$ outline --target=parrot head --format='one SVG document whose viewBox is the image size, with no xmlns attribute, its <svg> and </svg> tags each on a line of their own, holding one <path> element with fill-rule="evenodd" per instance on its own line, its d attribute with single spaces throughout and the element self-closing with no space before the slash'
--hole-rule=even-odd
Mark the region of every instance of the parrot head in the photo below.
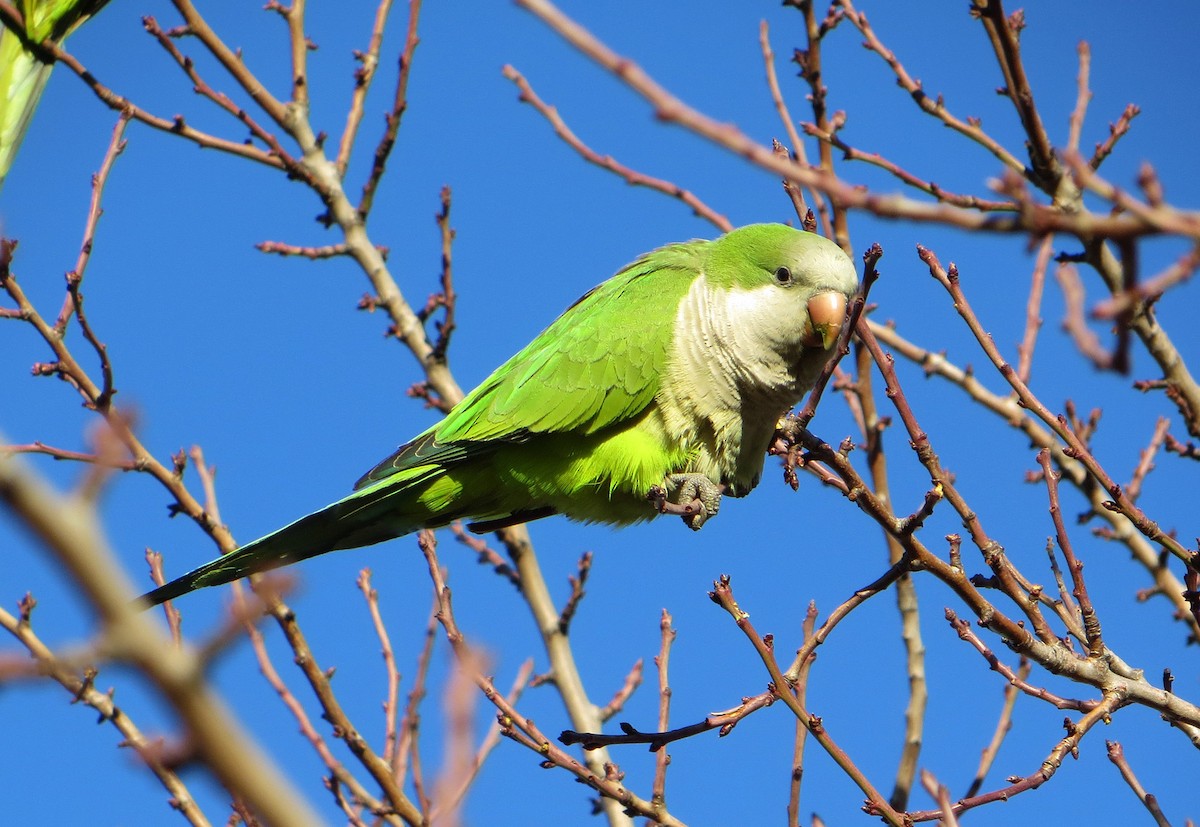
<svg viewBox="0 0 1200 827">
<path fill-rule="evenodd" d="M 735 338 L 742 338 L 749 347 L 797 357 L 797 347 L 802 351 L 830 351 L 846 321 L 849 302 L 859 284 L 854 264 L 838 245 L 818 235 L 778 224 L 757 224 L 732 231 L 714 242 L 704 276 L 714 288 L 727 290 L 740 311 L 728 314 Z"/>
</svg>

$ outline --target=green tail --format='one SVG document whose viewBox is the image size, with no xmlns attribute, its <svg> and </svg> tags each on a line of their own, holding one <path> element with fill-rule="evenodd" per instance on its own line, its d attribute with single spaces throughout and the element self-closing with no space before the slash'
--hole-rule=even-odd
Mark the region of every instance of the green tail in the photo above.
<svg viewBox="0 0 1200 827">
<path fill-rule="evenodd" d="M 143 607 L 154 606 L 200 588 L 226 584 L 232 581 L 332 551 L 371 545 L 425 528 L 439 527 L 471 516 L 478 520 L 467 527 L 480 533 L 558 513 L 553 506 L 530 501 L 530 495 L 523 484 L 496 474 L 492 457 L 504 443 L 500 440 L 439 444 L 431 429 L 404 446 L 357 482 L 356 490 L 346 497 L 200 567 L 140 597 Z"/>
<path fill-rule="evenodd" d="M 370 545 L 407 534 L 424 526 L 444 524 L 453 518 L 439 519 L 426 513 L 421 517 L 413 516 L 411 504 L 414 486 L 426 481 L 435 474 L 426 473 L 400 480 L 392 477 L 360 489 L 347 497 L 210 562 L 142 596 L 138 601 L 145 607 L 154 606 L 200 588 L 216 586 L 333 551 Z"/>
</svg>

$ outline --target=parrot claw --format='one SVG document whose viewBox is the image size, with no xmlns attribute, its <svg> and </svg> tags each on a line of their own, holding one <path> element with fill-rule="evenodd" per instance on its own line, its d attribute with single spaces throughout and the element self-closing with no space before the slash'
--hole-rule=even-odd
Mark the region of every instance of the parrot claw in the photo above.
<svg viewBox="0 0 1200 827">
<path fill-rule="evenodd" d="M 655 506 L 660 513 L 679 515 L 691 529 L 698 531 L 706 521 L 718 513 L 722 496 L 725 486 L 714 483 L 707 477 L 701 474 L 690 473 L 671 474 L 665 479 L 666 487 L 653 485 L 647 497 Z M 669 498 L 669 493 L 675 493 L 674 501 Z"/>
</svg>

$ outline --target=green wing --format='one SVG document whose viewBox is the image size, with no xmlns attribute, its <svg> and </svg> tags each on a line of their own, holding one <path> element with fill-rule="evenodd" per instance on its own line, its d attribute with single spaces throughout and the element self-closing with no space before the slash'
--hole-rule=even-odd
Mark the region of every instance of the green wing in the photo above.
<svg viewBox="0 0 1200 827">
<path fill-rule="evenodd" d="M 357 488 L 411 468 L 432 463 L 451 465 L 493 452 L 499 445 L 525 441 L 537 434 L 573 432 L 585 436 L 640 415 L 655 398 L 670 347 L 677 307 L 699 271 L 707 241 L 694 241 L 665 247 L 645 255 L 579 299 L 533 341 L 499 368 L 449 412 L 446 418 L 384 460 L 357 483 Z"/>
</svg>

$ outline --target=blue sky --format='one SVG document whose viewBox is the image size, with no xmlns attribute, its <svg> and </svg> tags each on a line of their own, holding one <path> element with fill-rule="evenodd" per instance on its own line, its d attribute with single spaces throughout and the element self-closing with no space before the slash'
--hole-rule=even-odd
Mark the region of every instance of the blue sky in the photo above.
<svg viewBox="0 0 1200 827">
<path fill-rule="evenodd" d="M 339 240 L 313 220 L 322 207 L 309 191 L 273 172 L 135 125 L 105 193 L 105 212 L 84 287 L 90 317 L 113 357 L 120 402 L 136 411 L 141 438 L 160 458 L 197 443 L 217 469 L 222 519 L 245 542 L 343 495 L 362 472 L 434 420 L 405 390 L 421 377 L 410 354 L 383 336 L 386 318 L 354 309 L 368 283 L 350 262 L 265 257 L 252 246 L 268 239 L 315 246 Z M 414 306 L 438 288 L 438 188 L 452 186 L 458 321 L 449 363 L 462 386 L 474 386 L 578 296 L 640 253 L 670 241 L 717 234 L 680 204 L 583 163 L 500 75 L 512 63 L 595 150 L 689 189 L 737 224 L 793 218 L 777 179 L 681 130 L 656 123 L 646 104 L 513 4 L 426 4 L 406 116 L 369 228 Z M 596 552 L 590 584 L 571 637 L 593 700 L 604 704 L 637 658 L 646 659 L 648 680 L 619 719 L 650 729 L 659 610 L 668 608 L 680 633 L 671 656 L 674 724 L 690 723 L 764 689 L 768 678 L 740 632 L 704 594 L 717 574 L 730 573 L 741 606 L 789 652 L 810 599 L 825 613 L 886 568 L 881 532 L 838 494 L 805 477 L 793 495 L 769 460 L 762 486 L 695 535 L 671 519 L 618 531 L 550 518 L 531 527 L 547 578 L 561 601 L 581 552 Z M 1022 43 L 1037 101 L 1056 145 L 1063 145 L 1076 92 L 1077 41 L 1092 46 L 1091 102 L 1082 146 L 1091 148 L 1130 101 L 1143 111 L 1102 172 L 1130 190 L 1141 162 L 1152 161 L 1173 204 L 1200 201 L 1193 143 L 1200 121 L 1191 82 L 1200 72 L 1195 4 L 1174 1 L 1139 14 L 1123 3 L 1030 3 Z M 786 57 L 803 41 L 799 14 L 774 3 L 568 3 L 562 8 L 693 106 L 765 142 L 783 135 L 764 82 L 757 26 L 766 18 L 792 114 L 807 119 L 804 91 Z M 171 823 L 165 795 L 90 711 L 69 705 L 61 687 L 24 683 L 0 694 L 8 742 L 21 752 L 0 786 L 0 807 L 15 824 L 40 819 L 53 799 L 63 821 L 111 824 Z M 75 77 L 58 69 L 0 198 L 0 232 L 21 242 L 14 270 L 37 307 L 53 316 L 78 249 L 90 185 L 116 118 Z M 959 265 L 966 291 L 1002 350 L 1014 358 L 1033 259 L 1021 241 L 853 216 L 853 245 L 883 244 L 877 313 L 915 341 L 975 367 L 992 390 L 1002 387 L 913 250 L 919 242 Z M 355 575 L 372 567 L 408 690 L 430 600 L 429 581 L 413 538 L 305 562 L 293 604 L 357 725 L 380 744 L 384 674 Z M 1021 569 L 1047 583 L 1045 491 L 1021 480 L 1036 463 L 1025 441 L 951 388 L 901 364 L 901 382 L 944 464 Z M 894 598 L 887 594 L 854 613 L 821 650 L 809 691 L 810 707 L 880 788 L 889 789 L 901 743 L 906 687 Z M 1198 814 L 1182 772 L 1195 750 L 1149 710 L 1125 709 L 1042 789 L 970 814 L 973 825 L 1080 818 L 1115 824 L 1146 816 L 1104 755 L 1104 738 L 1121 740 L 1135 769 L 1175 822 Z M 999 163 L 920 112 L 847 24 L 825 46 L 831 108 L 848 112 L 845 139 L 952 189 L 983 194 Z M 745 721 L 727 738 L 701 737 L 674 745 L 667 790 L 672 813 L 691 824 L 763 823 L 783 818 L 794 721 L 780 704 Z M 863 3 L 875 29 L 926 88 L 1020 154 L 1021 135 L 983 32 L 961 3 Z M 941 608 L 958 603 L 939 582 L 918 577 L 931 695 L 922 765 L 961 795 L 994 726 L 1004 682 L 946 627 Z M 239 140 L 244 132 L 203 99 L 139 25 L 144 14 L 177 24 L 168 4 L 116 0 L 68 46 L 101 80 L 148 109 Z M 1047 404 L 1105 408 L 1095 452 L 1118 479 L 1129 477 L 1166 401 L 1128 392 L 1129 378 L 1093 372 L 1059 330 L 1062 296 L 1049 282 L 1032 385 Z M 1152 676 L 1170 666 L 1181 695 L 1195 696 L 1198 670 L 1163 600 L 1135 601 L 1148 579 L 1124 551 L 1081 530 L 1075 533 L 1111 647 Z M 27 325 L 0 321 L 0 430 L 8 441 L 82 448 L 92 420 L 66 385 L 27 374 L 48 352 Z M 546 668 L 536 630 L 516 593 L 444 534 L 441 542 L 462 630 L 490 653 L 497 682 L 506 687 L 526 656 Z M 586 819 L 585 790 L 507 741 L 489 759 L 466 813 L 471 824 L 562 824 Z M 146 476 L 116 476 L 102 503 L 107 536 L 135 580 L 145 583 L 143 549 L 162 550 L 173 574 L 208 560 L 215 548 L 193 524 L 167 518 L 167 494 Z M 238 714 L 332 821 L 338 817 L 320 786 L 321 770 L 241 643 L 220 658 L 211 675 Z M 68 647 L 87 642 L 93 621 L 47 555 L 0 518 L 0 598 L 10 606 L 29 589 L 39 600 L 34 626 L 46 641 Z M 355 50 L 367 42 L 372 4 L 312 4 L 310 63 L 314 127 L 340 135 Z M 257 4 L 222 4 L 209 20 L 278 96 L 287 90 L 285 26 Z M 986 789 L 1034 771 L 1061 734 L 1062 712 L 1024 696 Z M 1163 455 L 1140 502 L 1159 523 L 1195 537 L 1192 467 Z M 810 744 L 801 809 L 850 824 L 862 795 Z M 357 193 L 387 106 L 405 11 L 398 7 L 346 189 Z M 99 677 L 147 730 L 170 731 L 171 720 L 128 671 L 108 666 Z M 917 506 L 928 482 L 896 427 L 887 434 L 898 512 Z M 1195 286 L 1185 285 L 1160 306 L 1160 317 L 1184 354 L 1196 354 Z M 218 623 L 229 596 L 212 589 L 186 599 L 186 629 L 199 638 Z M 520 707 L 548 733 L 569 726 L 551 689 L 528 691 Z M 844 405 L 831 395 L 812 427 L 831 444 L 854 432 Z M 648 797 L 651 761 L 639 747 L 617 753 L 631 787 Z M 214 820 L 222 820 L 225 795 L 201 772 L 185 777 Z M 1143 244 L 1143 274 L 1158 272 L 1185 249 L 1176 241 Z M 79 481 L 81 467 L 34 457 L 29 462 L 64 489 Z M 899 185 L 866 166 L 841 165 L 845 178 L 890 193 Z M 426 707 L 426 767 L 438 767 L 438 710 Z M 924 529 L 928 544 L 961 526 L 944 505 Z M 1095 694 L 1035 671 L 1033 681 L 1078 698 Z M 265 627 L 279 667 L 301 689 L 274 629 Z M 1133 378 L 1154 377 L 1155 365 L 1135 346 Z M 445 646 L 434 655 L 434 694 L 448 673 Z M 232 94 L 232 84 L 202 59 L 206 79 Z M 970 572 L 984 568 L 976 552 L 963 548 Z"/>
</svg>

